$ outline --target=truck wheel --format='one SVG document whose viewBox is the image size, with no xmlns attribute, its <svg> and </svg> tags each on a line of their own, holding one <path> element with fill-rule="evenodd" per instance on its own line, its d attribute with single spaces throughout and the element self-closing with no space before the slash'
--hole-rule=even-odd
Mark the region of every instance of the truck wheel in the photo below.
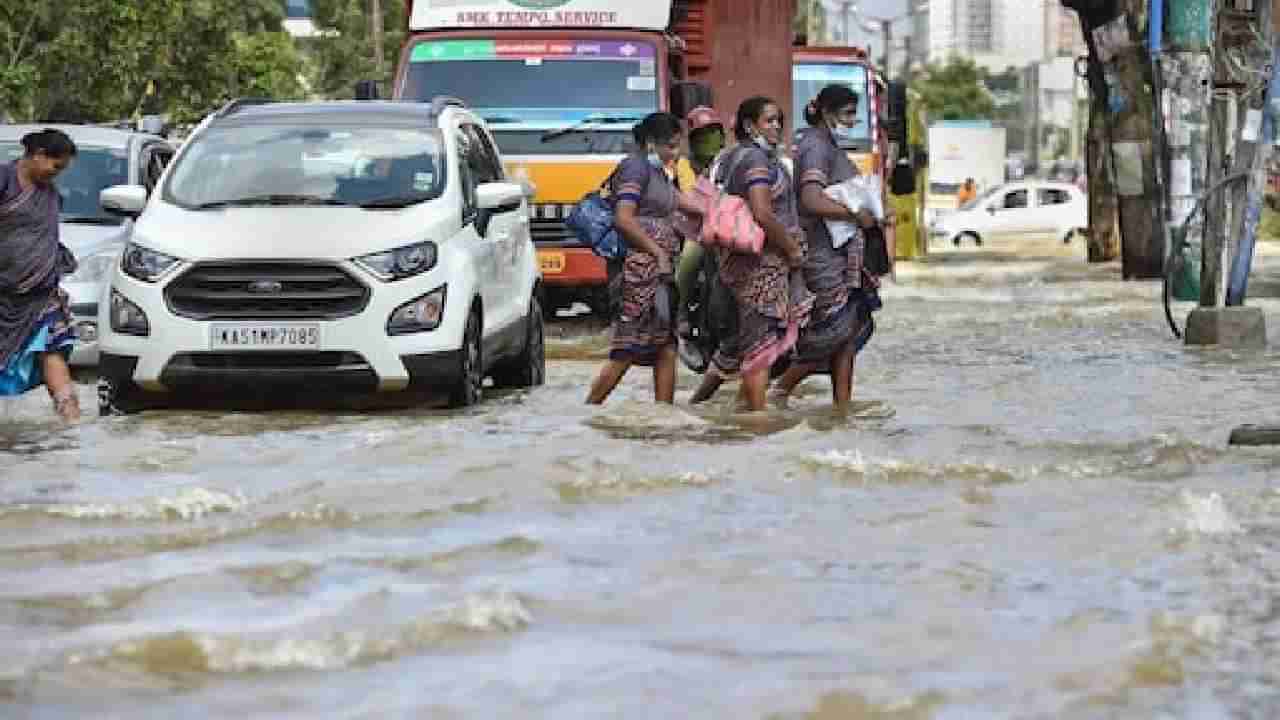
<svg viewBox="0 0 1280 720">
<path fill-rule="evenodd" d="M 100 416 L 116 416 L 132 414 L 145 410 L 143 392 L 130 379 L 107 376 L 102 376 L 99 380 L 97 388 L 98 392 L 98 408 Z"/>
<path fill-rule="evenodd" d="M 459 371 L 455 387 L 450 396 L 450 406 L 455 408 L 473 406 L 481 400 L 484 374 L 481 340 L 481 319 L 478 310 L 473 309 L 469 316 L 465 327 L 463 341 L 460 351 Z"/>
<path fill-rule="evenodd" d="M 541 305 L 536 296 L 531 301 L 527 321 L 525 346 L 523 351 L 512 361 L 494 374 L 495 385 L 504 388 L 525 388 L 539 386 L 545 384 L 545 339 L 544 324 Z"/>
</svg>

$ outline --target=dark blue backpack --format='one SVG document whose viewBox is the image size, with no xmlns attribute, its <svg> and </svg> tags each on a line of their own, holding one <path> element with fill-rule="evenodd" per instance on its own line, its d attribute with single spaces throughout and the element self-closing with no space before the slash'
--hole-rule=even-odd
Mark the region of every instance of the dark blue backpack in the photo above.
<svg viewBox="0 0 1280 720">
<path fill-rule="evenodd" d="M 582 243 L 590 247 L 595 254 L 607 260 L 622 260 L 627 252 L 626 242 L 614 225 L 614 203 L 603 195 L 602 191 L 614 177 L 612 173 L 602 184 L 600 188 L 589 193 L 574 207 L 565 220 L 566 225 Z"/>
</svg>

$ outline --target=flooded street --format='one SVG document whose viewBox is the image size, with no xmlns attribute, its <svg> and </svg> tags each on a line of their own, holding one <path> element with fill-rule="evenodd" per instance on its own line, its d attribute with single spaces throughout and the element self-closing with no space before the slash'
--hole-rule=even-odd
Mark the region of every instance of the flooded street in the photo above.
<svg viewBox="0 0 1280 720">
<path fill-rule="evenodd" d="M 1227 448 L 1227 435 L 1237 423 L 1280 422 L 1280 350 L 1254 353 L 1185 349 L 1165 328 L 1157 283 L 1120 283 L 1117 270 L 1067 259 L 993 260 L 989 251 L 935 256 L 887 286 L 875 336 L 859 363 L 853 416 L 833 416 L 825 378 L 810 380 L 790 407 L 757 419 L 734 413 L 730 387 L 710 407 L 691 410 L 685 403 L 698 378 L 682 371 L 676 408 L 653 408 L 646 374 L 635 370 L 602 410 L 581 404 L 606 340 L 571 323 L 552 329 L 548 384 L 531 392 L 493 393 L 475 410 L 338 413 L 158 412 L 58 428 L 42 393 L 0 406 L 0 688 L 0 718 L 171 718 L 197 707 L 209 718 L 667 718 L 1274 717 L 1280 702 L 1280 450 Z M 1280 348 L 1280 300 L 1259 300 L 1270 320 L 1271 348 Z"/>
</svg>

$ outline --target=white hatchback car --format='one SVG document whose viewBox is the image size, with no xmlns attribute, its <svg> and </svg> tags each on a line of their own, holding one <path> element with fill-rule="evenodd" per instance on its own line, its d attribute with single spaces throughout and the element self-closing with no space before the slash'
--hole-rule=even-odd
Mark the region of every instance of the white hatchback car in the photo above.
<svg viewBox="0 0 1280 720">
<path fill-rule="evenodd" d="M 980 245 L 987 240 L 1026 235 L 1050 234 L 1064 242 L 1070 242 L 1076 234 L 1084 231 L 1088 224 L 1087 199 L 1077 186 L 1064 183 L 1031 181 L 1005 184 L 993 189 L 956 211 L 938 218 L 930 227 L 930 237 L 960 246 L 965 241 Z"/>
<path fill-rule="evenodd" d="M 394 393 L 444 395 L 457 407 L 478 402 L 486 376 L 500 386 L 535 386 L 544 382 L 545 363 L 540 281 L 523 185 L 505 181 L 502 159 L 482 119 L 455 100 L 441 98 L 430 104 L 386 102 L 275 103 L 234 102 L 205 119 L 186 141 L 150 200 L 142 187 L 120 186 L 102 191 L 103 208 L 139 219 L 112 277 L 108 303 L 101 311 L 100 411 L 131 412 L 161 400 L 241 395 L 280 400 Z"/>
</svg>

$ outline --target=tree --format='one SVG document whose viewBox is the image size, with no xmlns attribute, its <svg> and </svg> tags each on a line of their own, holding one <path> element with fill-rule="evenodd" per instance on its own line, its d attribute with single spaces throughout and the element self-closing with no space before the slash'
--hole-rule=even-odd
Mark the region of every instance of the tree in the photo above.
<svg viewBox="0 0 1280 720">
<path fill-rule="evenodd" d="M 374 58 L 368 0 L 312 0 L 312 17 L 319 34 L 302 42 L 310 64 L 311 84 L 315 93 L 327 97 L 351 97 L 356 82 L 363 79 L 374 79 L 385 85 L 390 82 L 405 36 L 405 9 L 403 0 L 382 0 L 383 53 L 383 74 L 378 75 Z"/>
<path fill-rule="evenodd" d="M 797 4 L 796 14 L 793 23 L 793 30 L 796 38 L 803 38 L 808 45 L 821 45 L 826 37 L 827 19 L 827 12 L 819 0 L 800 0 Z"/>
<path fill-rule="evenodd" d="M 277 0 L 251 0 L 230 5 L 219 0 L 60 0 L 60 2 L 0 3 L 0 103 L 19 120 L 85 122 L 114 121 L 146 112 L 169 114 L 176 122 L 198 118 L 221 102 L 247 91 L 282 98 L 300 97 L 302 64 L 290 38 L 280 31 L 284 13 Z"/>
<path fill-rule="evenodd" d="M 919 94 L 931 118 L 945 120 L 991 119 L 994 115 L 995 107 L 992 96 L 985 86 L 986 72 L 977 66 L 973 61 L 953 55 L 945 64 L 930 64 L 912 81 L 912 86 Z"/>
</svg>

